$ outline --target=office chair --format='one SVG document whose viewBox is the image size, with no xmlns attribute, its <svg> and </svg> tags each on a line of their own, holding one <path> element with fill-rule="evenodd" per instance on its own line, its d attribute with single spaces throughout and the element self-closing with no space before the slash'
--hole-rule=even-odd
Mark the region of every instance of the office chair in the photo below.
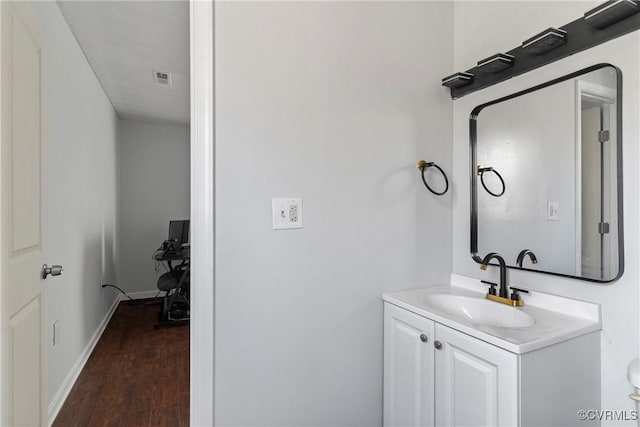
<svg viewBox="0 0 640 427">
<path fill-rule="evenodd" d="M 187 320 L 190 316 L 190 305 L 189 301 L 190 279 L 189 268 L 188 263 L 183 263 L 175 267 L 170 271 L 162 274 L 157 281 L 157 288 L 161 291 L 165 291 L 162 315 L 162 321 L 171 320 Z"/>
</svg>

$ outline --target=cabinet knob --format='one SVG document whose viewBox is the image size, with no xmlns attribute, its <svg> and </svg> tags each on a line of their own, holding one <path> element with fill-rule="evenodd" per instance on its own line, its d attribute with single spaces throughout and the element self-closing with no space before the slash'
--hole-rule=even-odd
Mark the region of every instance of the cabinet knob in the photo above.
<svg viewBox="0 0 640 427">
<path fill-rule="evenodd" d="M 440 350 L 442 348 L 442 344 L 441 342 L 436 340 L 434 343 L 435 348 L 438 350 Z"/>
<path fill-rule="evenodd" d="M 424 343 L 428 342 L 428 338 L 425 334 L 421 334 L 420 336 L 420 340 Z"/>
</svg>

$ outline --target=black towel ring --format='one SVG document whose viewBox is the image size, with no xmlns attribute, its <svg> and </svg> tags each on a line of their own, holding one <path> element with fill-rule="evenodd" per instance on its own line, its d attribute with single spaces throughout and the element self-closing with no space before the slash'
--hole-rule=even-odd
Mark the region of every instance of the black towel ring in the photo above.
<svg viewBox="0 0 640 427">
<path fill-rule="evenodd" d="M 499 197 L 503 195 L 506 189 L 505 183 L 501 175 L 495 170 L 491 167 L 485 167 L 477 166 L 477 172 L 480 176 L 480 180 L 483 187 L 489 194 L 495 197 Z M 486 185 L 484 181 L 484 172 L 493 172 L 499 179 L 502 185 L 502 189 L 500 193 L 495 193 L 490 190 Z"/>
<path fill-rule="evenodd" d="M 447 176 L 443 170 L 443 169 L 438 166 L 435 162 L 428 162 L 421 160 L 417 163 L 417 167 L 421 172 L 422 180 L 427 189 L 432 193 L 439 196 L 444 195 L 448 191 L 449 185 Z M 438 192 L 432 189 L 427 182 L 425 178 L 425 170 L 431 167 L 436 168 L 442 175 L 444 179 L 445 183 L 445 188 L 442 192 Z"/>
</svg>

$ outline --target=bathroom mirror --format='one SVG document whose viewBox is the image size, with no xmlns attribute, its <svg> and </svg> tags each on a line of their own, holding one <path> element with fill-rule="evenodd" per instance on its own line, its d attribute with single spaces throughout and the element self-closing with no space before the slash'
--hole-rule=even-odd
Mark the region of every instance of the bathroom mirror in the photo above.
<svg viewBox="0 0 640 427">
<path fill-rule="evenodd" d="M 509 267 L 577 278 L 595 282 L 611 282 L 623 274 L 621 95 L 622 76 L 620 70 L 610 64 L 599 64 L 546 83 L 475 107 L 470 118 L 471 168 L 471 255 L 479 263 L 488 252 L 499 252 Z"/>
</svg>

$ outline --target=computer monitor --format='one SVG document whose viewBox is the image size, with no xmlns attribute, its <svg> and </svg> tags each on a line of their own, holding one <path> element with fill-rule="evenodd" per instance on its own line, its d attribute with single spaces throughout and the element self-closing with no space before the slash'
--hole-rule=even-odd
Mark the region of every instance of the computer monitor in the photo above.
<svg viewBox="0 0 640 427">
<path fill-rule="evenodd" d="M 169 226 L 168 241 L 176 241 L 178 245 L 183 245 L 189 241 L 189 230 L 190 220 L 171 220 Z"/>
</svg>

